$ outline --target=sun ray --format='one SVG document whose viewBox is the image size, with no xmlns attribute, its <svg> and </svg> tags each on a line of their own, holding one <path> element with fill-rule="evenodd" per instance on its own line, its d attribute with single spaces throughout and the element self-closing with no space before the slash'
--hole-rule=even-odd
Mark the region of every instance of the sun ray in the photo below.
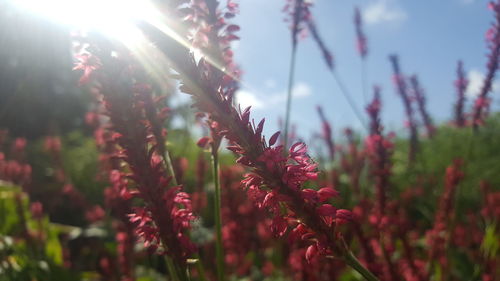
<svg viewBox="0 0 500 281">
<path fill-rule="evenodd" d="M 128 0 L 47 0 L 8 0 L 16 6 L 24 11 L 70 27 L 76 29 L 100 33 L 112 40 L 117 42 L 128 50 L 151 75 L 157 84 L 163 88 L 165 77 L 169 74 L 166 67 L 169 63 L 168 57 L 155 47 L 138 26 L 142 23 L 146 23 L 177 42 L 194 54 L 196 59 L 203 57 L 208 63 L 236 81 L 244 88 L 251 89 L 251 85 L 246 85 L 241 79 L 232 73 L 218 60 L 194 47 L 185 35 L 180 32 L 184 28 L 176 28 L 152 1 Z"/>
</svg>

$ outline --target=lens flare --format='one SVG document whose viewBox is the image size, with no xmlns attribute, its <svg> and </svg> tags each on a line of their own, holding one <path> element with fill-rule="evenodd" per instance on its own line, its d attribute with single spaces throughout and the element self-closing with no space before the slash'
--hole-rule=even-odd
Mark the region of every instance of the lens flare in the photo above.
<svg viewBox="0 0 500 281">
<path fill-rule="evenodd" d="M 25 11 L 33 14 L 37 16 L 41 16 L 55 22 L 77 28 L 99 31 L 109 37 L 116 39 L 125 39 L 129 36 L 136 36 L 133 31 L 135 23 L 153 18 L 157 13 L 155 8 L 149 1 L 131 0 L 88 0 L 84 1 L 80 0 L 11 0 L 16 6 Z"/>
</svg>

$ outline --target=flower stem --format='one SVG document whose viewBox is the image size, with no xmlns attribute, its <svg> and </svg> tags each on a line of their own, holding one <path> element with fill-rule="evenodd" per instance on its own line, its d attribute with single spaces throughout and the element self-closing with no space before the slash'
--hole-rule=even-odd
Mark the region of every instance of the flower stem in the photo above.
<svg viewBox="0 0 500 281">
<path fill-rule="evenodd" d="M 364 58 L 362 58 L 361 63 L 361 80 L 362 84 L 363 100 L 365 107 L 368 103 L 368 99 L 367 88 L 368 84 L 367 82 L 368 80 L 366 59 Z"/>
<path fill-rule="evenodd" d="M 190 280 L 186 270 L 182 270 L 184 269 L 176 263 L 174 261 L 168 254 L 165 258 L 168 270 L 173 281 L 186 281 Z M 163 156 L 164 163 L 166 167 L 167 173 L 171 178 L 171 181 L 174 186 L 178 184 L 169 151 L 165 148 Z"/>
<path fill-rule="evenodd" d="M 205 270 L 199 254 L 197 253 L 195 254 L 196 262 L 196 266 L 199 279 L 199 280 L 203 281 L 207 281 L 208 280 L 205 274 Z"/>
<path fill-rule="evenodd" d="M 219 160 L 217 148 L 212 147 L 212 159 L 213 177 L 215 189 L 214 208 L 215 219 L 216 233 L 216 252 L 217 274 L 217 280 L 224 281 L 224 259 L 222 239 L 222 230 L 221 207 L 221 194 L 219 178 Z"/>
<path fill-rule="evenodd" d="M 290 120 L 291 106 L 292 98 L 292 94 L 294 83 L 295 67 L 297 46 L 296 42 L 292 44 L 292 49 L 290 61 L 290 65 L 288 85 L 287 98 L 286 109 L 285 122 L 284 127 L 283 142 L 285 150 L 286 152 L 287 147 L 289 127 Z"/>
<path fill-rule="evenodd" d="M 360 122 L 362 126 L 365 131 L 368 131 L 367 127 L 364 120 L 363 116 L 356 106 L 355 102 L 352 98 L 352 96 L 347 89 L 347 88 L 341 79 L 338 73 L 334 70 L 331 71 L 333 77 L 335 80 L 339 88 L 341 93 L 345 99 L 348 103 L 355 115 Z"/>
<path fill-rule="evenodd" d="M 178 185 L 178 184 L 174 168 L 173 167 L 172 160 L 168 149 L 165 149 L 163 157 L 165 166 L 166 166 L 168 176 L 171 176 L 173 185 Z M 194 253 L 195 257 L 197 260 L 197 267 L 200 278 L 201 281 L 206 281 L 205 271 L 202 262 L 200 258 L 199 253 Z M 167 256 L 166 258 L 168 270 L 171 272 L 173 280 L 178 281 L 179 279 L 176 272 L 177 267 L 176 267 L 171 258 Z M 180 280 L 190 280 L 187 274 L 187 271 L 185 275 L 183 271 L 181 274 L 185 279 Z"/>
<path fill-rule="evenodd" d="M 371 281 L 379 281 L 379 279 L 374 275 L 359 262 L 359 261 L 353 254 L 350 250 L 347 250 L 344 256 L 344 260 L 346 263 L 348 265 L 363 276 L 366 280 Z"/>
<path fill-rule="evenodd" d="M 178 185 L 177 179 L 175 173 L 169 151 L 166 148 L 163 156 L 165 165 L 167 169 L 169 176 L 171 176 L 172 179 L 171 180 L 173 185 Z"/>
<path fill-rule="evenodd" d="M 173 281 L 181 281 L 181 280 L 178 275 L 177 272 L 176 266 L 175 266 L 173 261 L 171 257 L 167 256 L 165 256 L 165 259 L 169 273 L 169 274 Z"/>
</svg>

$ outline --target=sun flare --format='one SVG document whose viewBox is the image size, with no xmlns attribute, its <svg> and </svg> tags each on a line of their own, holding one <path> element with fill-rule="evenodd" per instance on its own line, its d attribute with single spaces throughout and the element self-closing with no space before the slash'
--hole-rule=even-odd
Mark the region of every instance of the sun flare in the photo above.
<svg viewBox="0 0 500 281">
<path fill-rule="evenodd" d="M 11 0 L 17 7 L 35 15 L 43 17 L 54 22 L 75 28 L 96 31 L 100 32 L 111 38 L 121 40 L 127 40 L 131 36 L 136 36 L 135 27 L 135 23 L 143 21 L 151 20 L 159 14 L 151 1 L 130 0 L 46 0 L 42 1 L 38 0 Z"/>
</svg>

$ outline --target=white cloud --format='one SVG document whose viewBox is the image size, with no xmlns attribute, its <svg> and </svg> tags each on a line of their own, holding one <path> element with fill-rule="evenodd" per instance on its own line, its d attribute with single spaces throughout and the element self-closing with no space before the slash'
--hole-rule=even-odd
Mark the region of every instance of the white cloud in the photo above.
<svg viewBox="0 0 500 281">
<path fill-rule="evenodd" d="M 287 98 L 287 94 L 286 91 L 276 92 L 278 93 L 265 94 L 248 90 L 239 90 L 236 94 L 237 101 L 241 106 L 241 108 L 246 108 L 247 106 L 251 106 L 255 109 L 261 109 L 285 103 Z M 312 95 L 313 91 L 309 84 L 302 82 L 297 82 L 293 88 L 292 95 L 294 99 L 301 99 Z"/>
<path fill-rule="evenodd" d="M 255 109 L 262 108 L 264 107 L 264 105 L 259 99 L 256 94 L 252 92 L 244 90 L 239 90 L 236 94 L 237 101 L 241 106 L 243 108 L 247 108 L 245 107 L 251 106 Z"/>
<path fill-rule="evenodd" d="M 312 95 L 312 90 L 308 83 L 302 82 L 297 82 L 294 86 L 292 92 L 292 96 L 294 99 L 298 99 L 306 97 Z M 279 93 L 272 94 L 268 96 L 268 100 L 267 105 L 274 105 L 282 103 L 285 103 L 287 98 L 287 91 L 283 91 Z"/>
<path fill-rule="evenodd" d="M 366 23 L 371 25 L 380 23 L 389 22 L 400 22 L 406 20 L 408 16 L 406 12 L 398 5 L 396 0 L 376 0 L 368 5 L 365 9 L 363 13 Z"/>
<path fill-rule="evenodd" d="M 306 97 L 312 95 L 312 90 L 310 86 L 306 83 L 302 82 L 300 82 L 295 85 L 293 90 L 292 93 L 293 97 L 299 98 L 303 97 Z"/>
<path fill-rule="evenodd" d="M 277 84 L 275 80 L 271 78 L 269 80 L 268 78 L 265 82 L 265 87 L 269 89 L 273 89 L 275 88 Z"/>
<path fill-rule="evenodd" d="M 470 98 L 475 98 L 480 92 L 483 85 L 485 76 L 483 73 L 476 69 L 473 69 L 468 72 L 467 77 L 467 78 L 469 82 L 466 92 L 466 96 Z M 500 92 L 500 82 L 498 81 L 497 81 L 493 83 L 492 90 L 494 92 Z"/>
</svg>

